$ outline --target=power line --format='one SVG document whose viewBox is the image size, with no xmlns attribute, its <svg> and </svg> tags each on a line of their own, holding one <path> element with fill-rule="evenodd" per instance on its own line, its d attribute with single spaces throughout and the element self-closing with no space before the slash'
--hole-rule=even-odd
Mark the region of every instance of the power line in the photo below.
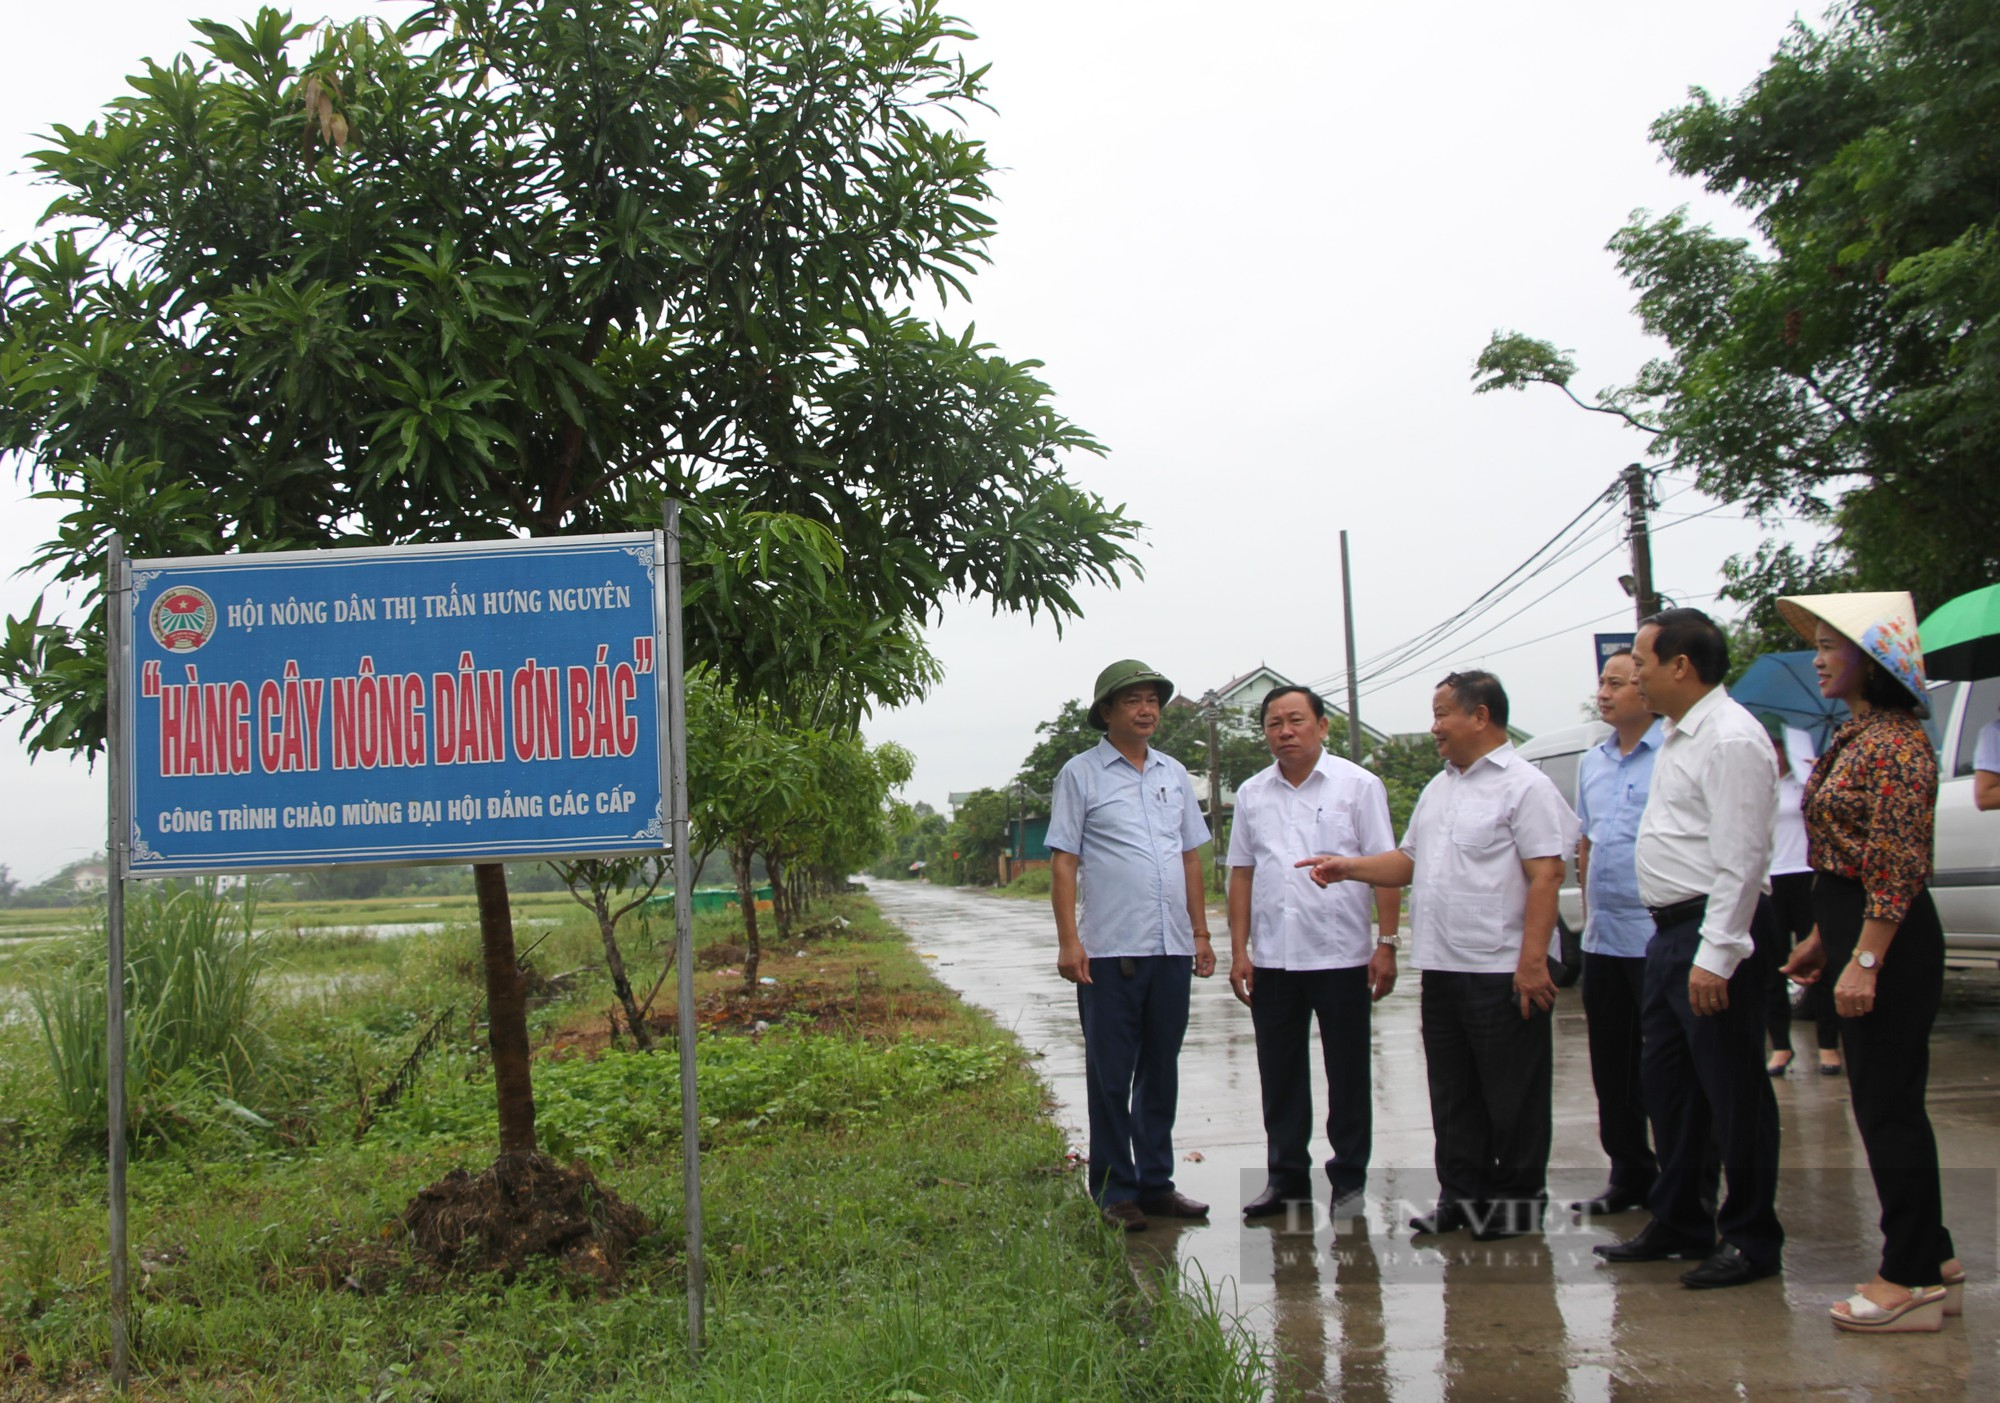
<svg viewBox="0 0 2000 1403">
<path fill-rule="evenodd" d="M 1607 613 L 1519 642 L 1497 648 L 1483 649 L 1476 655 L 1482 659 L 1510 652 L 1558 637 L 1578 629 L 1626 615 L 1627 609 L 1622 606 Z M 1412 673 L 1380 684 L 1373 690 L 1381 690 L 1407 679 Z"/>
<path fill-rule="evenodd" d="M 1576 553 L 1599 534 L 1598 529 L 1617 508 L 1608 491 L 1596 497 L 1541 546 L 1470 603 L 1428 629 L 1363 661 L 1358 667 L 1363 680 L 1404 665 L 1410 659 L 1437 646 L 1461 632 L 1537 577 Z M 1323 686 L 1346 677 L 1342 671 L 1317 680 L 1313 685 Z M 1596 514 L 1573 539 L 1565 540 L 1594 510 Z"/>
<path fill-rule="evenodd" d="M 1727 502 L 1719 502 L 1700 511 L 1684 514 L 1667 520 L 1654 528 L 1656 532 L 1713 514 L 1736 504 Z"/>
<path fill-rule="evenodd" d="M 1519 566 L 1498 586 L 1441 623 L 1374 656 L 1361 666 L 1359 681 L 1374 681 L 1387 673 L 1404 669 L 1417 659 L 1433 657 L 1452 648 L 1463 634 L 1524 588 L 1550 570 L 1571 559 L 1603 536 L 1603 517 L 1616 509 L 1608 506 L 1599 518 L 1590 522 L 1583 533 L 1564 543 L 1523 575 Z M 1333 676 L 1344 682 L 1344 672 Z M 1532 555 L 1523 567 L 1536 560 Z"/>
<path fill-rule="evenodd" d="M 1525 614 L 1554 595 L 1623 547 L 1625 543 L 1621 538 L 1608 549 L 1586 563 L 1576 571 L 1510 615 L 1494 624 L 1488 632 L 1495 631 Z M 1375 689 L 1395 685 L 1432 667 L 1449 652 L 1455 650 L 1456 645 L 1452 648 L 1435 650 L 1425 656 L 1424 660 L 1393 677 L 1382 680 L 1379 673 L 1365 681 L 1373 683 Z M 1622 609 L 1613 613 L 1623 613 Z M 1479 650 L 1482 654 L 1489 650 Z"/>
</svg>

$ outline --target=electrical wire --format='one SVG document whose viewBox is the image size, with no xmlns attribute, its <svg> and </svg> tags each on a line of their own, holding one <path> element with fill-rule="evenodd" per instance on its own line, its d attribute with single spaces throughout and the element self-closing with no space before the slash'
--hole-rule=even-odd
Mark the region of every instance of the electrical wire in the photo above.
<svg viewBox="0 0 2000 1403">
<path fill-rule="evenodd" d="M 1559 637 L 1572 631 L 1627 614 L 1629 607 L 1621 607 L 1598 616 L 1572 624 L 1532 638 L 1500 647 L 1483 650 L 1476 655 L 1481 659 L 1514 651 Z M 1362 691 L 1361 695 L 1366 697 L 1408 678 L 1405 677 L 1378 684 L 1375 688 Z"/>
<path fill-rule="evenodd" d="M 1728 502 L 1718 502 L 1703 510 L 1684 514 L 1661 521 L 1653 530 L 1659 532 L 1687 522 L 1708 516 L 1736 505 Z"/>
<path fill-rule="evenodd" d="M 1410 659 L 1444 645 L 1539 576 L 1572 557 L 1598 537 L 1605 520 L 1618 510 L 1610 488 L 1598 495 L 1541 546 L 1470 603 L 1433 626 L 1357 664 L 1357 675 L 1363 682 L 1405 665 Z M 1315 688 L 1346 681 L 1345 669 L 1314 681 Z M 1571 538 L 1581 522 L 1583 530 Z"/>
<path fill-rule="evenodd" d="M 1555 534 L 1470 603 L 1420 633 L 1356 663 L 1356 690 L 1365 696 L 1402 683 L 1436 665 L 1444 656 L 1465 646 L 1464 633 L 1537 579 L 1604 538 L 1603 526 L 1619 509 L 1617 493 L 1622 477 L 1566 522 Z M 1484 628 L 1487 637 L 1540 605 L 1624 546 L 1630 534 L 1620 529 L 1611 545 L 1531 600 Z M 1699 490 L 1698 474 L 1664 464 L 1645 470 L 1654 478 L 1684 473 L 1691 479 L 1654 504 L 1654 509 Z M 1509 652 L 1618 615 L 1622 609 L 1518 643 L 1477 651 L 1481 657 Z M 1719 502 L 1701 510 L 1660 520 L 1651 528 L 1656 532 L 1727 509 L 1731 503 Z M 1345 688 L 1348 676 L 1344 668 L 1308 683 L 1316 690 Z M 1686 598 L 1710 598 L 1714 595 L 1690 595 Z"/>
<path fill-rule="evenodd" d="M 1488 634 L 1517 619 L 1548 599 L 1623 547 L 1625 542 L 1621 539 L 1567 577 L 1511 614 L 1492 625 Z M 1458 650 L 1458 644 L 1451 647 L 1430 652 L 1424 659 L 1395 676 L 1384 679 L 1379 676 L 1362 678 L 1362 686 L 1375 690 L 1395 685 L 1432 668 L 1449 652 Z M 1482 656 L 1490 651 L 1506 650 L 1478 650 Z"/>
</svg>

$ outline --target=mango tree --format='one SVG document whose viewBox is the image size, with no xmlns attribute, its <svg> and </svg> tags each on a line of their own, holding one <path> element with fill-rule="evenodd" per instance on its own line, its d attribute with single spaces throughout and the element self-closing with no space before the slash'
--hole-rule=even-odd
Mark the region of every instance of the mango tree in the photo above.
<svg viewBox="0 0 2000 1403">
<path fill-rule="evenodd" d="M 960 55 L 973 37 L 929 2 L 436 0 L 402 24 L 303 25 L 270 8 L 240 27 L 201 21 L 196 53 L 147 64 L 95 121 L 61 124 L 30 161 L 53 197 L 40 237 L 0 257 L 0 452 L 68 515 L 35 564 L 82 595 L 74 618 L 45 596 L 0 639 L 0 687 L 33 752 L 96 752 L 104 742 L 104 555 L 112 532 L 147 556 L 564 534 L 654 526 L 666 497 L 688 502 L 688 654 L 737 688 L 819 722 L 919 695 L 934 673 L 917 631 L 950 597 L 981 597 L 999 609 L 1073 617 L 1080 584 L 1118 579 L 1136 524 L 1065 477 L 1062 458 L 1099 447 L 1053 409 L 1035 366 L 911 313 L 919 294 L 957 303 L 993 232 L 987 155 L 951 115 L 982 98 L 982 73 Z M 476 871 L 502 1150 L 535 1148 L 526 1028 L 502 868 Z"/>
</svg>

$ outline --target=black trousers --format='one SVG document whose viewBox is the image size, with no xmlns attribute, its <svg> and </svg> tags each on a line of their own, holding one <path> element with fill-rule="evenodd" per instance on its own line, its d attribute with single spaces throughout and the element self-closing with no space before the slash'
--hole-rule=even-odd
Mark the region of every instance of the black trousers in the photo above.
<svg viewBox="0 0 2000 1403">
<path fill-rule="evenodd" d="M 1788 959 L 1792 948 L 1813 930 L 1812 893 L 1814 873 L 1794 872 L 1771 876 L 1772 893 L 1759 903 L 1757 920 L 1763 928 L 1755 932 L 1760 956 L 1766 960 L 1767 1002 L 1767 1027 L 1773 1051 L 1792 1051 L 1791 1027 L 1793 1016 L 1788 979 L 1777 972 Z M 1805 1011 L 1814 1021 L 1818 1050 L 1829 1051 L 1839 1047 L 1839 1022 L 1831 998 L 1832 979 L 1824 979 L 1806 986 Z"/>
<path fill-rule="evenodd" d="M 1863 1017 L 1840 1019 L 1852 1105 L 1880 1202 L 1884 1246 L 1880 1274 L 1887 1280 L 1906 1287 L 1937 1284 L 1940 1264 L 1956 1255 L 1944 1221 L 1936 1141 L 1926 1108 L 1930 1034 L 1941 999 L 1944 965 L 1943 933 L 1928 890 L 1914 900 L 1877 972 L 1875 1007 Z M 1866 893 L 1858 881 L 1820 873 L 1814 886 L 1814 908 L 1827 958 L 1823 982 L 1834 982 L 1851 958 L 1861 930 Z"/>
<path fill-rule="evenodd" d="M 1775 1271 L 1782 1256 L 1783 1232 L 1775 1211 L 1779 1147 L 1779 1114 L 1763 1058 L 1763 983 L 1757 959 L 1744 958 L 1728 983 L 1728 1008 L 1699 1018 L 1690 1009 L 1686 987 L 1699 941 L 1699 916 L 1657 930 L 1648 947 L 1643 1010 L 1643 1086 L 1660 1166 L 1648 1204 L 1665 1231 L 1682 1241 L 1710 1243 L 1719 1235 L 1758 1266 Z M 1703 1196 L 1712 1179 L 1706 1167 L 1719 1147 L 1727 1194 L 1712 1217 Z"/>
<path fill-rule="evenodd" d="M 1478 1223 L 1510 1222 L 1522 1229 L 1538 1224 L 1546 1197 L 1546 1174 L 1552 1139 L 1552 1018 L 1539 1008 L 1523 1019 L 1510 973 L 1468 973 L 1428 970 L 1422 976 L 1420 1006 L 1435 1143 L 1435 1163 L 1440 1183 L 1440 1210 L 1458 1204 Z"/>
<path fill-rule="evenodd" d="M 1185 955 L 1132 958 L 1130 975 L 1119 958 L 1091 958 L 1091 983 L 1077 985 L 1077 1001 L 1083 1034 L 1090 1145 L 1087 1178 L 1090 1195 L 1101 1204 L 1154 1198 L 1174 1191 L 1172 1135 L 1177 1110 L 1178 1060 L 1189 1016 L 1193 959 Z"/>
<path fill-rule="evenodd" d="M 1582 1002 L 1586 1016 L 1589 1059 L 1597 1102 L 1600 1145 L 1610 1162 L 1609 1186 L 1642 1195 L 1648 1192 L 1657 1174 L 1657 1161 L 1650 1138 L 1643 1090 L 1641 1020 L 1646 964 L 1645 958 L 1583 953 Z"/>
<path fill-rule="evenodd" d="M 1325 1167 L 1336 1196 L 1364 1188 L 1372 1144 L 1372 1097 L 1369 1042 L 1371 1005 L 1365 966 L 1317 970 L 1255 969 L 1250 1004 L 1258 1062 L 1270 1183 L 1292 1194 L 1306 1193 L 1311 1171 L 1312 1081 L 1309 1047 L 1313 1021 L 1317 1019 L 1329 1098 L 1326 1132 L 1332 1153 Z"/>
</svg>

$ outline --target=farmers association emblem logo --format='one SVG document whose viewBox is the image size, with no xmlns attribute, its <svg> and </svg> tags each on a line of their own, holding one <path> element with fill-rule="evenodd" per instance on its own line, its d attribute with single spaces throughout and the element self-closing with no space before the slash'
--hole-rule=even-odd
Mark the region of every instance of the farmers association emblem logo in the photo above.
<svg viewBox="0 0 2000 1403">
<path fill-rule="evenodd" d="M 155 603 L 148 618 L 155 641 L 168 651 L 182 653 L 195 651 L 209 640 L 216 628 L 217 612 L 212 600 L 202 590 L 186 585 L 175 585 L 166 590 Z"/>
</svg>

